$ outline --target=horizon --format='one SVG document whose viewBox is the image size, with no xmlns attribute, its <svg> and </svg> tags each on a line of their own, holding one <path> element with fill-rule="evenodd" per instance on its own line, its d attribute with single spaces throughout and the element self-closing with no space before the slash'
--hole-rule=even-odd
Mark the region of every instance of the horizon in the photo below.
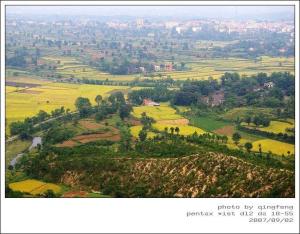
<svg viewBox="0 0 300 234">
<path fill-rule="evenodd" d="M 294 7 L 290 6 L 160 6 L 154 5 L 152 6 L 7 6 L 6 10 L 7 16 L 41 17 L 72 17 L 76 16 L 83 17 L 124 17 L 157 18 L 187 19 L 204 18 L 208 19 L 241 20 L 289 20 L 294 18 Z"/>
</svg>

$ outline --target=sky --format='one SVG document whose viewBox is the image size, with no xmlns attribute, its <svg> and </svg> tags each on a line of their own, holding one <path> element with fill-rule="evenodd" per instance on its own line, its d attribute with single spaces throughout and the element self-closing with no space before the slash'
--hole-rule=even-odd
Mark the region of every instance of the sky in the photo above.
<svg viewBox="0 0 300 234">
<path fill-rule="evenodd" d="M 227 19 L 264 19 L 268 20 L 279 19 L 293 19 L 294 10 L 293 6 L 7 6 L 6 10 L 8 15 L 12 14 L 25 15 L 45 15 L 74 16 L 78 15 L 83 16 L 115 16 L 148 17 L 160 17 L 183 18 L 204 18 Z"/>
</svg>

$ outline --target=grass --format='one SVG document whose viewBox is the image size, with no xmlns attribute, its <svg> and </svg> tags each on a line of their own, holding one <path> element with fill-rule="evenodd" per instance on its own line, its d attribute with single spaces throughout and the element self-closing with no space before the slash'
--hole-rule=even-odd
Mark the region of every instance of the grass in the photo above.
<svg viewBox="0 0 300 234">
<path fill-rule="evenodd" d="M 273 113 L 273 108 L 267 108 L 249 107 L 237 107 L 239 108 L 234 108 L 221 115 L 221 118 L 228 121 L 236 121 L 238 117 L 240 120 L 248 115 L 252 116 L 256 115 L 261 114 L 270 118 L 274 118 L 275 117 Z"/>
<path fill-rule="evenodd" d="M 154 118 L 156 121 L 163 120 L 172 120 L 184 118 L 182 116 L 176 113 L 176 110 L 166 104 L 163 104 L 162 102 L 161 106 L 143 106 L 133 107 L 133 116 L 139 118 L 140 118 L 142 113 L 144 112 L 148 115 L 147 116 Z"/>
<path fill-rule="evenodd" d="M 213 131 L 217 129 L 221 128 L 229 124 L 222 121 L 216 120 L 215 120 L 211 117 L 191 117 L 190 119 L 189 117 L 190 123 L 190 124 L 203 129 L 207 131 Z"/>
<path fill-rule="evenodd" d="M 284 154 L 285 155 L 289 154 L 287 153 L 289 150 L 290 154 L 294 154 L 295 152 L 295 147 L 294 145 L 278 141 L 269 139 L 262 139 L 264 140 L 259 140 L 252 143 L 253 145 L 253 149 L 251 150 L 258 151 L 259 151 L 259 144 L 261 144 L 262 150 L 262 151 L 268 153 L 266 152 L 270 151 L 275 154 L 280 155 Z"/>
<path fill-rule="evenodd" d="M 22 181 L 11 183 L 9 184 L 9 188 L 15 191 L 17 191 L 29 193 L 33 195 L 37 195 L 45 193 L 47 190 L 51 190 L 55 193 L 59 193 L 61 190 L 60 186 L 50 183 L 46 183 L 41 181 L 30 179 Z"/>
</svg>

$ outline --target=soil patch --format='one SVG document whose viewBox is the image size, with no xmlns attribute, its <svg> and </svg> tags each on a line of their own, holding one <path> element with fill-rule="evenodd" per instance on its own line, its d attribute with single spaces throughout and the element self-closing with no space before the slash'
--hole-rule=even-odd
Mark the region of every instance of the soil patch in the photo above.
<svg viewBox="0 0 300 234">
<path fill-rule="evenodd" d="M 43 92 L 41 91 L 39 91 L 27 89 L 23 89 L 21 90 L 16 92 L 22 93 L 35 94 L 39 94 Z"/>
<path fill-rule="evenodd" d="M 113 131 L 108 131 L 110 132 L 102 133 L 91 134 L 83 135 L 79 135 L 73 138 L 75 140 L 80 142 L 81 143 L 86 143 L 99 140 L 104 140 L 119 141 L 121 138 L 119 134 L 119 132 Z"/>
<path fill-rule="evenodd" d="M 86 197 L 88 193 L 85 191 L 71 191 L 64 193 L 62 197 L 67 198 L 82 197 Z"/>
<path fill-rule="evenodd" d="M 100 129 L 98 128 L 104 127 L 104 126 L 98 123 L 97 123 L 92 120 L 80 120 L 79 122 L 81 126 L 85 128 L 86 129 L 91 130 Z"/>
<path fill-rule="evenodd" d="M 77 143 L 75 141 L 71 140 L 66 140 L 68 141 L 64 141 L 63 143 L 55 145 L 58 147 L 73 147 L 77 145 Z"/>
<path fill-rule="evenodd" d="M 220 135 L 222 135 L 231 136 L 234 132 L 234 126 L 228 125 L 227 125 L 223 127 L 215 130 L 214 132 Z"/>
</svg>

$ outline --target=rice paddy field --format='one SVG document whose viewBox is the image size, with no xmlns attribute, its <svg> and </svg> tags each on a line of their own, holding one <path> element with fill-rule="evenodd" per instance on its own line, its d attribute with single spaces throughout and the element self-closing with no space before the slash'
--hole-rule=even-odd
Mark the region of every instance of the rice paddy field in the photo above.
<svg viewBox="0 0 300 234">
<path fill-rule="evenodd" d="M 59 193 L 61 190 L 60 186 L 50 183 L 46 183 L 41 181 L 30 179 L 22 181 L 11 183 L 9 184 L 9 188 L 15 191 L 18 191 L 28 193 L 32 195 L 37 195 L 45 193 L 47 190 L 51 190 L 55 193 Z"/>
<path fill-rule="evenodd" d="M 133 113 L 132 113 L 134 117 L 140 118 L 143 112 L 144 112 L 150 117 L 157 121 L 162 120 L 173 120 L 180 119 L 184 118 L 180 115 L 176 113 L 176 110 L 169 106 L 168 103 L 161 103 L 161 105 L 159 106 L 143 106 L 133 107 Z"/>
<path fill-rule="evenodd" d="M 140 118 L 142 113 L 145 112 L 149 116 L 155 119 L 157 122 L 152 125 L 154 129 L 161 132 L 165 131 L 165 128 L 168 128 L 168 132 L 171 133 L 170 128 L 172 127 L 175 129 L 177 126 L 180 130 L 179 134 L 184 135 L 190 135 L 196 132 L 200 134 L 206 133 L 203 129 L 193 126 L 189 125 L 189 120 L 184 118 L 181 115 L 177 114 L 175 109 L 169 106 L 169 103 L 161 103 L 161 106 L 142 106 L 134 107 L 132 113 L 134 117 Z M 135 126 L 131 127 L 131 133 L 134 137 L 138 137 L 138 134 L 142 127 L 140 124 L 139 126 Z M 155 133 L 149 131 L 147 137 L 151 138 L 151 137 L 155 136 Z"/>
<path fill-rule="evenodd" d="M 172 79 L 179 80 L 193 79 L 200 80 L 204 80 L 210 78 L 218 79 L 226 72 L 237 72 L 241 75 L 251 75 L 256 74 L 259 72 L 264 72 L 269 74 L 278 71 L 284 72 L 285 71 L 294 73 L 294 58 L 274 57 L 262 56 L 260 60 L 233 58 L 231 58 L 197 59 L 199 60 L 187 62 L 186 67 L 190 70 L 184 71 L 160 72 L 159 71 L 153 79 L 162 79 L 157 75 L 160 74 L 164 77 L 170 76 Z M 57 69 L 56 71 L 64 77 L 73 77 L 81 79 L 108 80 L 121 81 L 131 81 L 137 78 L 144 78 L 140 74 L 124 75 L 112 75 L 108 73 L 97 70 L 96 69 L 84 64 L 80 61 L 73 57 L 44 57 L 42 58 L 45 62 L 56 63 Z M 203 42 L 199 42 L 199 46 L 210 44 L 208 40 Z M 212 42 L 221 47 L 224 46 L 224 42 Z"/>
<path fill-rule="evenodd" d="M 273 57 L 263 56 L 258 61 L 247 59 L 233 58 L 199 59 L 199 61 L 187 62 L 186 66 L 191 70 L 185 71 L 162 72 L 160 73 L 165 76 L 170 76 L 172 79 L 179 80 L 193 79 L 198 80 L 205 80 L 211 77 L 214 79 L 218 79 L 226 72 L 238 72 L 241 76 L 248 75 L 248 76 L 262 72 L 269 74 L 277 71 L 294 73 L 294 58 Z"/>
<path fill-rule="evenodd" d="M 140 131 L 141 131 L 143 126 L 139 125 L 140 126 L 136 126 L 130 127 L 130 131 L 132 136 L 136 138 L 140 137 L 138 135 Z M 149 131 L 148 130 L 147 135 L 148 140 L 149 138 L 153 138 L 156 134 L 156 133 Z"/>
<path fill-rule="evenodd" d="M 295 128 L 295 125 L 293 123 L 277 121 L 271 121 L 269 126 L 265 127 L 259 127 L 255 129 L 267 132 L 276 133 L 274 134 L 283 133 L 283 134 L 285 133 L 289 135 L 292 135 L 292 133 L 288 131 L 287 132 L 287 128 Z M 249 126 L 245 123 L 243 123 L 244 126 L 248 128 L 255 128 L 255 125 L 251 123 Z"/>
<path fill-rule="evenodd" d="M 194 126 L 186 125 L 180 125 L 166 124 L 162 124 L 158 122 L 153 125 L 154 128 L 160 131 L 164 131 L 166 127 L 167 129 L 168 127 L 168 132 L 171 133 L 170 128 L 174 128 L 178 127 L 180 131 L 179 132 L 180 135 L 186 135 L 184 136 L 190 135 L 196 132 L 199 134 L 202 134 L 206 132 L 202 129 Z M 175 130 L 174 133 L 175 134 L 176 134 Z"/>
<path fill-rule="evenodd" d="M 138 75 L 112 75 L 108 73 L 104 72 L 102 72 L 82 63 L 82 62 L 73 57 L 45 57 L 41 58 L 46 62 L 55 63 L 57 67 L 56 71 L 64 77 L 70 77 L 72 76 L 79 79 L 83 79 L 104 80 L 127 81 L 131 81 L 138 77 L 141 77 Z"/>
<path fill-rule="evenodd" d="M 74 84 L 46 82 L 43 83 L 33 83 L 35 84 L 39 84 L 39 86 L 32 87 L 20 90 L 21 91 L 11 91 L 15 88 L 11 86 L 5 86 L 9 88 L 6 91 L 6 116 L 7 124 L 10 124 L 12 122 L 22 120 L 28 117 L 33 116 L 39 112 L 39 110 L 43 110 L 49 113 L 53 110 L 62 106 L 71 110 L 75 110 L 75 105 L 74 105 L 76 98 L 80 97 L 84 97 L 89 98 L 92 104 L 96 104 L 94 100 L 96 95 L 100 94 L 104 97 L 109 95 L 109 91 L 127 89 L 130 87 L 124 86 L 105 86 L 93 85 L 81 84 L 83 85 Z M 31 85 L 33 81 L 35 80 L 31 80 Z"/>
<path fill-rule="evenodd" d="M 280 155 L 285 154 L 283 155 L 288 155 L 288 152 L 290 152 L 290 154 L 294 154 L 295 152 L 295 147 L 294 145 L 278 141 L 269 139 L 264 139 L 262 140 L 255 141 L 251 144 L 253 144 L 253 149 L 251 150 L 258 151 L 259 151 L 259 144 L 261 144 L 262 151 L 266 153 L 270 151 L 275 154 Z"/>
</svg>

